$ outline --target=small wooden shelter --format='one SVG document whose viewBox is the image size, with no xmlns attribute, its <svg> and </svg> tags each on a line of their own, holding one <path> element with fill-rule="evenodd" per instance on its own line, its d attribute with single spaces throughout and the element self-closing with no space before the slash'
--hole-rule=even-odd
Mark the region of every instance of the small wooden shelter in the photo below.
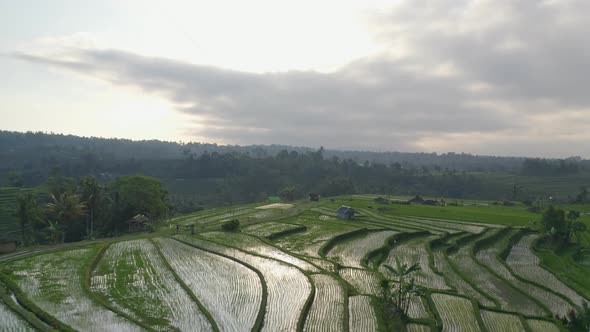
<svg viewBox="0 0 590 332">
<path fill-rule="evenodd" d="M 356 213 L 355 210 L 348 206 L 341 206 L 337 211 L 336 213 L 338 218 L 349 220 L 354 219 L 355 213 Z"/>
<path fill-rule="evenodd" d="M 18 241 L 6 238 L 4 239 L 0 239 L 0 254 L 4 254 L 13 253 L 16 251 L 17 246 L 17 242 Z"/>
<path fill-rule="evenodd" d="M 142 214 L 139 214 L 127 221 L 129 229 L 128 228 L 129 232 L 136 232 L 145 231 L 146 229 L 146 224 L 150 222 L 149 218 Z"/>
</svg>

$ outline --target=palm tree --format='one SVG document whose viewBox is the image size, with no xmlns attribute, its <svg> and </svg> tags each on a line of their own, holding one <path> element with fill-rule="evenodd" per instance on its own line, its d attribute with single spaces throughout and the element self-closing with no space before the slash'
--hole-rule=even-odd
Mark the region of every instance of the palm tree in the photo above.
<svg viewBox="0 0 590 332">
<path fill-rule="evenodd" d="M 421 270 L 421 269 L 418 263 L 410 264 L 402 264 L 396 256 L 396 266 L 384 265 L 384 267 L 394 276 L 393 280 L 386 281 L 386 286 L 384 294 L 386 298 L 386 302 L 390 303 L 405 315 L 407 314 L 411 297 L 421 294 L 421 288 L 415 285 L 413 277 L 408 283 L 407 278 L 413 273 Z"/>
<path fill-rule="evenodd" d="M 32 225 L 42 220 L 42 213 L 37 204 L 36 196 L 32 193 L 28 193 L 24 195 L 19 195 L 16 200 L 16 216 L 21 228 L 21 238 L 22 242 L 26 244 L 28 242 L 26 239 L 26 232 L 25 232 L 27 225 Z"/>
<path fill-rule="evenodd" d="M 80 182 L 81 189 L 82 193 L 82 198 L 86 203 L 87 210 L 89 219 L 89 227 L 87 227 L 87 237 L 93 239 L 94 219 L 95 213 L 105 206 L 107 204 L 111 202 L 111 200 L 104 186 L 98 183 L 95 177 L 84 177 Z"/>
<path fill-rule="evenodd" d="M 47 210 L 51 216 L 53 216 L 56 220 L 55 226 L 56 225 L 66 228 L 84 215 L 86 211 L 86 207 L 85 203 L 80 201 L 80 196 L 67 192 L 65 192 L 56 197 L 53 193 L 51 196 L 52 202 L 47 204 Z"/>
<path fill-rule="evenodd" d="M 579 211 L 571 210 L 567 213 L 566 217 L 568 221 L 566 232 L 565 240 L 565 244 L 569 243 L 572 234 L 573 234 L 580 230 L 580 226 L 577 224 L 581 224 L 585 226 L 584 224 L 576 222 L 576 221 L 580 216 L 581 215 Z"/>
<path fill-rule="evenodd" d="M 63 228 L 59 225 L 57 221 L 55 222 L 50 221 L 48 218 L 47 223 L 49 226 L 45 229 L 49 234 L 49 239 L 50 243 L 58 243 L 60 240 L 63 241 L 63 234 L 64 236 Z"/>
<path fill-rule="evenodd" d="M 587 226 L 585 223 L 581 222 L 574 222 L 572 226 L 572 232 L 575 238 L 576 238 L 576 241 L 579 245 L 580 241 L 580 234 L 581 232 L 585 232 L 587 230 Z"/>
</svg>

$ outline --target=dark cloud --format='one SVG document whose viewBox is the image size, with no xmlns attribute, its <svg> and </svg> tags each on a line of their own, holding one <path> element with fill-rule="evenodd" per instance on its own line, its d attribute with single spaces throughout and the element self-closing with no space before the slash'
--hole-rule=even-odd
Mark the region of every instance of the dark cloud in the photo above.
<svg viewBox="0 0 590 332">
<path fill-rule="evenodd" d="M 590 77 L 590 47 L 584 35 L 589 27 L 590 2 L 582 1 L 415 0 L 402 2 L 389 13 L 375 17 L 373 28 L 383 43 L 390 46 L 391 54 L 368 57 L 351 63 L 332 73 L 291 71 L 280 73 L 255 74 L 191 64 L 167 59 L 147 57 L 117 50 L 69 49 L 59 55 L 15 54 L 22 59 L 64 68 L 124 86 L 136 87 L 147 93 L 160 95 L 177 104 L 180 112 L 196 116 L 193 135 L 237 144 L 266 143 L 372 149 L 462 151 L 481 153 L 530 155 L 586 154 L 582 145 L 588 138 L 589 121 L 580 121 L 590 115 L 590 95 L 585 91 Z"/>
</svg>

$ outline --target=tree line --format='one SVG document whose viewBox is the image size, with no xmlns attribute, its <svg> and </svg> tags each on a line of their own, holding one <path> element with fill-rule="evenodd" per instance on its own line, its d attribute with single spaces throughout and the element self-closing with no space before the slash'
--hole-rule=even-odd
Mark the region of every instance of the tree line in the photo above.
<svg viewBox="0 0 590 332">
<path fill-rule="evenodd" d="M 25 244 L 35 244 L 69 242 L 116 235 L 127 230 L 127 221 L 136 215 L 143 214 L 154 220 L 162 218 L 169 214 L 171 207 L 168 201 L 168 194 L 158 179 L 140 175 L 125 176 L 116 178 L 110 182 L 102 183 L 92 176 L 86 176 L 77 180 L 57 174 L 53 174 L 44 185 L 40 192 L 28 193 L 16 197 L 16 218 L 21 228 L 21 241 Z"/>
</svg>

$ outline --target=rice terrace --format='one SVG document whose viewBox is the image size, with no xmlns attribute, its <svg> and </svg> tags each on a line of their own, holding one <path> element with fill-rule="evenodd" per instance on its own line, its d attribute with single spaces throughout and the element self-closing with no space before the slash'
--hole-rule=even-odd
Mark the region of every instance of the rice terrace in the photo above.
<svg viewBox="0 0 590 332">
<path fill-rule="evenodd" d="M 534 222 L 537 217 L 522 206 L 503 206 L 486 202 L 466 201 L 440 206 L 402 204 L 408 197 L 369 195 L 349 195 L 312 201 L 298 200 L 288 204 L 267 202 L 210 209 L 161 221 L 153 232 L 115 238 L 35 248 L 0 257 L 0 331 L 54 330 L 151 331 L 514 331 L 562 331 L 565 327 L 557 317 L 568 317 L 572 312 L 585 310 L 590 287 L 587 277 L 571 278 L 553 269 L 557 264 L 551 254 L 538 247 L 536 242 L 544 236 Z M 400 296 L 407 311 L 401 314 L 388 310 L 388 301 Z M 342 205 L 354 213 L 350 218 L 339 215 Z M 401 277 L 406 271 L 405 292 L 400 291 Z M 239 220 L 239 226 L 227 226 L 231 220 Z M 580 241 L 589 241 L 584 234 Z"/>
</svg>

